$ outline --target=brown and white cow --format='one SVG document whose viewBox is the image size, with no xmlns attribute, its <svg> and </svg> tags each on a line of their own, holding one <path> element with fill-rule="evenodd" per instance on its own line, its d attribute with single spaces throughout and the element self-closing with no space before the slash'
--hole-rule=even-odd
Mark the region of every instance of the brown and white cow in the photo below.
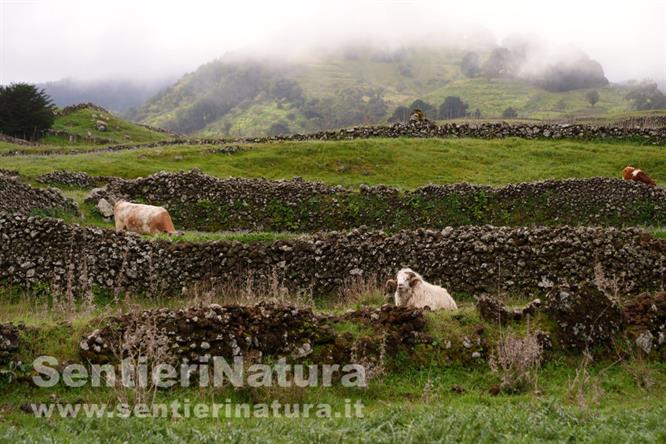
<svg viewBox="0 0 666 444">
<path fill-rule="evenodd" d="M 115 204 L 113 209 L 116 229 L 117 232 L 124 231 L 128 231 L 143 234 L 154 234 L 159 233 L 178 234 L 174 226 L 168 211 L 162 207 L 140 204 L 131 203 L 123 200 L 119 200 Z"/>
<path fill-rule="evenodd" d="M 656 182 L 640 169 L 635 168 L 631 166 L 627 166 L 623 171 L 623 176 L 624 180 L 631 180 L 641 182 L 651 187 L 656 187 Z"/>
</svg>

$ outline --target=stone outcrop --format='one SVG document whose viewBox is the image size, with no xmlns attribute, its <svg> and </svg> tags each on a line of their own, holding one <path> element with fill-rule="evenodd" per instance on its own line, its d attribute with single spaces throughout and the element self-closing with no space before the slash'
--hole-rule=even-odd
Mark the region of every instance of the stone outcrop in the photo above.
<svg viewBox="0 0 666 444">
<path fill-rule="evenodd" d="M 93 103 L 87 102 L 89 103 L 81 103 L 67 106 L 55 112 L 55 116 L 65 116 L 77 111 L 84 109 L 91 109 L 103 113 L 110 114 L 106 109 L 100 106 Z"/>
</svg>

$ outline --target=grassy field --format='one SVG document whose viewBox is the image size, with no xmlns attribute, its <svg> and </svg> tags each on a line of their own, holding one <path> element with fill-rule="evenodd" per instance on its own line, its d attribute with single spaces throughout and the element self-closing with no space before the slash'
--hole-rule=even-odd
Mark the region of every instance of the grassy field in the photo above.
<svg viewBox="0 0 666 444">
<path fill-rule="evenodd" d="M 481 111 L 482 116 L 495 117 L 501 116 L 506 108 L 511 107 L 518 111 L 518 118 L 547 119 L 593 117 L 597 116 L 602 117 L 628 111 L 628 104 L 624 99 L 628 89 L 617 86 L 609 86 L 602 88 L 592 88 L 599 92 L 600 96 L 599 102 L 592 106 L 587 102 L 586 95 L 590 90 L 584 89 L 565 92 L 550 92 L 521 81 L 505 79 L 495 79 L 491 80 L 480 78 L 455 81 L 432 92 L 426 97 L 426 101 L 433 103 L 440 103 L 448 96 L 460 96 L 468 104 L 471 113 L 477 108 Z"/>
<path fill-rule="evenodd" d="M 24 384 L 0 384 L 0 442 L 137 442 L 181 441 L 186 442 L 433 442 L 524 442 L 547 441 L 606 442 L 662 442 L 666 437 L 666 390 L 666 368 L 663 363 L 635 359 L 603 360 L 587 363 L 577 355 L 557 355 L 539 370 L 536 385 L 521 393 L 492 395 L 488 390 L 500 381 L 483 360 L 465 367 L 438 358 L 435 350 L 423 349 L 412 361 L 399 356 L 387 356 L 386 367 L 393 369 L 372 379 L 367 388 L 322 387 L 312 388 L 180 388 L 158 391 L 155 403 L 257 403 L 277 401 L 281 403 L 315 404 L 326 403 L 336 412 L 343 412 L 347 400 L 363 402 L 363 418 L 290 418 L 275 416 L 268 418 L 109 418 L 38 418 L 19 409 L 27 403 L 75 403 L 115 405 L 119 393 L 109 388 L 68 388 L 61 386 L 43 390 Z M 76 362 L 79 337 L 97 327 L 99 315 L 145 307 L 181 307 L 184 301 L 135 299 L 113 306 L 101 306 L 92 312 L 62 312 L 46 308 L 38 299 L 11 299 L 6 294 L 0 298 L 0 322 L 21 321 L 27 326 L 28 343 L 23 346 L 25 357 L 31 359 L 41 354 L 53 356 L 64 362 Z M 450 338 L 471 333 L 480 321 L 471 303 L 462 301 L 459 313 L 428 313 L 427 332 L 435 337 Z M 316 305 L 317 312 L 340 313 L 351 306 L 347 303 L 328 308 Z M 377 296 L 368 295 L 360 304 L 379 305 Z M 503 332 L 488 325 L 490 337 Z M 364 335 L 363 331 L 354 329 L 355 335 Z"/>
<path fill-rule="evenodd" d="M 319 393 L 299 402 L 326 403 L 341 411 L 345 400 L 364 399 L 364 418 L 343 419 L 293 418 L 151 419 L 139 418 L 60 418 L 47 421 L 24 413 L 5 410 L 5 426 L 0 426 L 0 439 L 4 442 L 143 442 L 147 443 L 178 442 L 320 442 L 324 443 L 355 442 L 414 443 L 430 442 L 483 443 L 573 442 L 598 443 L 616 442 L 651 443 L 666 441 L 666 429 L 663 419 L 666 409 L 663 398 L 634 387 L 621 387 L 627 383 L 632 384 L 630 375 L 625 371 L 607 372 L 599 378 L 601 385 L 613 393 L 613 401 L 607 400 L 600 406 L 582 408 L 557 398 L 566 398 L 567 377 L 573 380 L 574 374 L 554 368 L 542 371 L 542 379 L 554 382 L 543 389 L 553 388 L 560 395 L 522 396 L 501 395 L 494 397 L 475 389 L 479 378 L 462 369 L 451 369 L 441 376 L 426 372 L 415 372 L 379 381 L 364 393 Z M 245 402 L 243 397 L 220 393 L 212 396 L 195 392 L 184 394 L 192 404 L 199 402 L 212 403 Z M 70 394 L 54 392 L 63 402 L 85 398 L 89 402 L 113 401 L 113 394 L 95 394 L 93 400 L 84 389 Z M 5 400 L 20 403 L 35 397 L 35 392 L 22 391 Z M 422 401 L 425 384 L 435 385 L 438 400 Z M 469 392 L 458 395 L 449 390 L 453 384 L 469 388 Z M 179 398 L 173 394 L 158 400 L 167 403 Z M 595 367 L 593 374 L 603 370 Z"/>
<path fill-rule="evenodd" d="M 332 142 L 316 141 L 254 144 L 235 154 L 213 154 L 210 146 L 178 146 L 127 151 L 40 157 L 34 155 L 1 158 L 3 168 L 17 169 L 29 178 L 58 169 L 82 171 L 95 175 L 110 175 L 128 178 L 143 177 L 162 170 L 173 171 L 199 168 L 208 174 L 220 177 L 265 177 L 275 179 L 300 176 L 305 179 L 349 186 L 364 184 L 383 184 L 408 189 L 431 183 L 441 184 L 465 182 L 494 185 L 549 179 L 578 178 L 597 176 L 618 177 L 626 165 L 638 166 L 649 173 L 657 182 L 666 182 L 666 159 L 662 147 L 646 146 L 618 142 L 538 141 L 511 138 L 498 140 L 460 139 L 374 139 Z"/>
</svg>

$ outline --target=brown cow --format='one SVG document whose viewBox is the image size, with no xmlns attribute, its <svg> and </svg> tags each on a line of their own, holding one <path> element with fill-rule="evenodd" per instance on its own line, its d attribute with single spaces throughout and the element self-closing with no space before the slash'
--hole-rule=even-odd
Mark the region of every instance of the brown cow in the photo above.
<svg viewBox="0 0 666 444">
<path fill-rule="evenodd" d="M 635 168 L 631 166 L 627 166 L 623 171 L 623 180 L 632 180 L 644 183 L 651 187 L 656 187 L 656 182 L 640 169 Z"/>
<path fill-rule="evenodd" d="M 132 203 L 121 200 L 114 205 L 114 215 L 116 231 L 119 232 L 123 230 L 143 234 L 167 233 L 171 235 L 180 233 L 176 231 L 168 211 L 162 207 Z"/>
</svg>

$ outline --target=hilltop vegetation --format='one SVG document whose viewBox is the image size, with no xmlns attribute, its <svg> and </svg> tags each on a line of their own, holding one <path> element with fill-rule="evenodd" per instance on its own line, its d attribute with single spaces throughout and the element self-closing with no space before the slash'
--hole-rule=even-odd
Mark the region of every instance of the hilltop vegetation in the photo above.
<svg viewBox="0 0 666 444">
<path fill-rule="evenodd" d="M 49 134 L 42 138 L 41 143 L 58 145 L 81 144 L 87 145 L 94 144 L 125 143 L 135 143 L 152 142 L 169 139 L 174 137 L 166 133 L 130 122 L 100 108 L 94 107 L 84 107 L 67 113 L 57 115 L 52 129 L 56 134 Z M 97 127 L 97 121 L 106 122 L 106 130 L 100 131 Z M 74 136 L 71 140 L 69 136 Z"/>
<path fill-rule="evenodd" d="M 394 51 L 381 51 L 364 48 L 353 48 L 294 63 L 242 60 L 226 57 L 203 65 L 151 99 L 132 117 L 143 122 L 181 132 L 209 136 L 230 136 L 239 137 L 313 131 L 389 121 L 398 107 L 430 106 L 434 111 L 426 113 L 430 119 L 444 118 L 436 112 L 447 97 L 459 97 L 467 106 L 466 112 L 470 117 L 500 118 L 509 106 L 516 111 L 518 118 L 568 118 L 599 117 L 630 110 L 636 104 L 626 98 L 632 87 L 608 84 L 598 63 L 583 57 L 576 65 L 553 65 L 540 75 L 524 76 L 519 68 L 527 56 L 517 50 L 507 53 L 489 49 L 472 52 L 445 48 L 409 47 Z M 590 101 L 589 97 L 596 94 L 598 99 Z M 470 53 L 477 58 L 470 62 Z"/>
</svg>

